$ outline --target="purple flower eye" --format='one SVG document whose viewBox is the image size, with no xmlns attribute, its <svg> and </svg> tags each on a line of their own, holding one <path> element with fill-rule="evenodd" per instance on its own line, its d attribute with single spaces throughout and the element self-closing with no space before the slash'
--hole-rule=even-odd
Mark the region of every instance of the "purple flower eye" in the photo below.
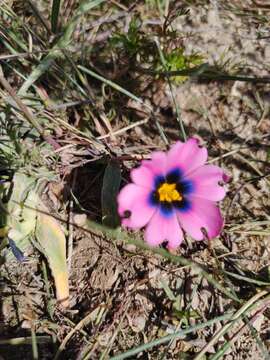
<svg viewBox="0 0 270 360">
<path fill-rule="evenodd" d="M 118 210 L 122 220 L 122 225 L 134 229 L 138 229 L 146 226 L 145 239 L 149 245 L 156 246 L 167 240 L 169 249 L 178 248 L 183 239 L 183 230 L 196 240 L 202 240 L 205 236 L 205 230 L 209 239 L 216 237 L 220 232 L 223 226 L 223 220 L 216 202 L 225 198 L 225 189 L 220 184 L 226 177 L 223 170 L 217 166 L 211 165 L 205 165 L 207 158 L 207 148 L 199 147 L 197 139 L 191 138 L 184 143 L 180 142 L 175 143 L 168 152 L 153 152 L 151 160 L 142 161 L 139 167 L 131 171 L 132 182 L 124 187 L 118 195 Z M 124 217 L 127 211 L 131 213 L 129 217 Z"/>
</svg>

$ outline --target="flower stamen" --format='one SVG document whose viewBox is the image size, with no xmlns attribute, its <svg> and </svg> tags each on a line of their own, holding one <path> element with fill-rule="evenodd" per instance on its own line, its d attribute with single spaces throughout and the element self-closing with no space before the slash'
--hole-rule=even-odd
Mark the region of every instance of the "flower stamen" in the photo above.
<svg viewBox="0 0 270 360">
<path fill-rule="evenodd" d="M 180 201 L 182 200 L 182 196 L 181 195 L 176 188 L 176 184 L 175 183 L 171 184 L 165 182 L 158 188 L 159 200 L 160 201 L 166 201 L 172 203 L 170 202 L 176 201 Z"/>
</svg>

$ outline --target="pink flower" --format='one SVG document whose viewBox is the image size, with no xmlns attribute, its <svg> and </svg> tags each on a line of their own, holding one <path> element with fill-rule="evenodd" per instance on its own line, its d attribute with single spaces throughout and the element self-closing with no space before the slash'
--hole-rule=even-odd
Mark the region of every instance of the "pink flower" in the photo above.
<svg viewBox="0 0 270 360">
<path fill-rule="evenodd" d="M 225 189 L 219 183 L 226 180 L 226 176 L 220 167 L 212 165 L 205 165 L 207 158 L 207 149 L 198 146 L 198 142 L 194 137 L 183 143 L 179 141 L 173 145 L 168 152 L 153 152 L 151 160 L 144 160 L 139 167 L 131 170 L 131 178 L 133 182 L 123 187 L 118 196 L 118 210 L 122 220 L 122 225 L 134 229 L 139 229 L 146 226 L 145 239 L 149 245 L 156 246 L 167 240 L 169 249 L 173 249 L 179 246 L 183 239 L 183 230 L 196 240 L 204 240 L 205 234 L 201 229 L 205 229 L 208 239 L 216 237 L 220 232 L 223 226 L 223 220 L 219 209 L 215 202 L 223 199 L 225 195 Z"/>
</svg>

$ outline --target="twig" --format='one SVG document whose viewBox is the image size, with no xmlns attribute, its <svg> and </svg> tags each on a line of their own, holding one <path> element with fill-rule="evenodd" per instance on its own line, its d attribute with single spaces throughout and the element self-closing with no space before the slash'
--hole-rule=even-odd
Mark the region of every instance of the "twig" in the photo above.
<svg viewBox="0 0 270 360">
<path fill-rule="evenodd" d="M 101 140 L 102 140 L 109 137 L 119 135 L 138 126 L 140 126 L 148 122 L 149 118 L 145 118 L 147 119 L 140 120 L 132 124 L 118 130 L 114 132 L 101 136 L 100 136 L 96 139 Z"/>
</svg>

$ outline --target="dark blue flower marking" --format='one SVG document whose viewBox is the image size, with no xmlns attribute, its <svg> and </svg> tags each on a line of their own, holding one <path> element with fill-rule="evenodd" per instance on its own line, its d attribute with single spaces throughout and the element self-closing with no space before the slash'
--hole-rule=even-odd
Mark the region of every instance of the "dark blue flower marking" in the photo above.
<svg viewBox="0 0 270 360">
<path fill-rule="evenodd" d="M 188 195 L 192 194 L 194 191 L 194 184 L 191 180 L 183 179 L 181 170 L 178 168 L 176 168 L 167 173 L 165 177 L 161 175 L 155 177 L 155 189 L 151 193 L 149 197 L 149 202 L 150 206 L 159 207 L 161 212 L 163 216 L 168 217 L 172 215 L 174 209 L 177 209 L 178 211 L 185 212 L 190 210 L 192 205 Z M 164 195 L 164 188 L 165 188 L 165 195 L 167 191 L 168 196 Z M 160 194 L 163 190 L 163 196 Z M 179 198 L 176 201 L 175 198 Z"/>
</svg>

